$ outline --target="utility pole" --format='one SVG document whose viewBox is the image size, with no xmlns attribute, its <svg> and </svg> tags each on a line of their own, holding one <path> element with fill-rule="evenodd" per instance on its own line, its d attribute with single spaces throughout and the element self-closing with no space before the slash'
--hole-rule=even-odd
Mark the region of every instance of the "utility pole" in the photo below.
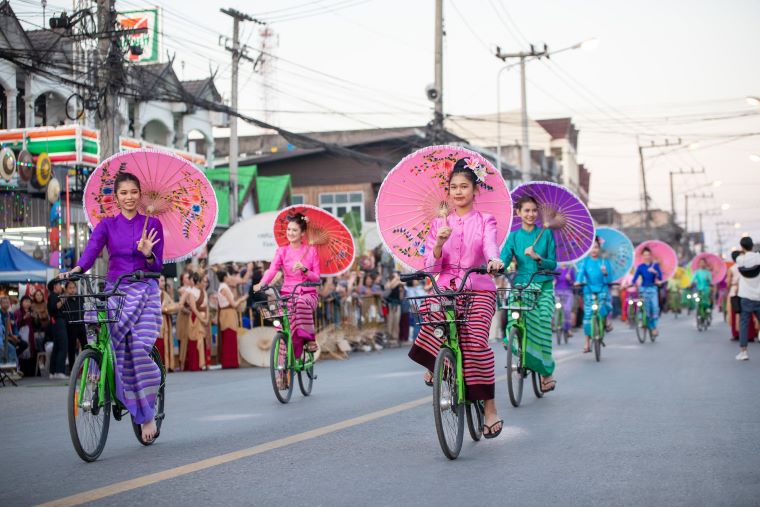
<svg viewBox="0 0 760 507">
<path fill-rule="evenodd" d="M 116 130 L 116 106 L 117 102 L 116 93 L 117 89 L 115 81 L 118 79 L 116 65 L 121 65 L 121 55 L 119 54 L 119 62 L 115 61 L 113 53 L 113 45 L 117 44 L 113 37 L 106 37 L 105 33 L 114 32 L 116 17 L 114 0 L 97 0 L 97 28 L 99 34 L 96 65 L 100 68 L 98 77 L 100 82 L 99 93 L 104 93 L 103 98 L 99 97 L 99 102 L 104 100 L 103 114 L 98 115 L 100 131 L 100 156 L 101 160 L 109 157 L 118 151 L 118 136 Z"/>
<path fill-rule="evenodd" d="M 549 56 L 548 47 L 544 44 L 542 50 L 537 50 L 534 45 L 530 45 L 530 51 L 526 52 L 512 53 L 502 53 L 501 48 L 497 47 L 495 56 L 503 61 L 511 58 L 515 58 L 519 59 L 519 63 L 521 75 L 521 118 L 522 134 L 521 163 L 523 175 L 532 176 L 529 139 L 529 123 L 527 109 L 526 70 L 525 64 L 527 59 L 538 59 Z"/>
<path fill-rule="evenodd" d="M 222 8 L 221 12 L 233 18 L 233 29 L 232 48 L 225 48 L 232 53 L 232 66 L 231 83 L 230 106 L 233 111 L 238 112 L 238 73 L 239 61 L 244 56 L 240 46 L 239 35 L 240 21 L 251 21 L 260 24 L 264 23 L 246 14 L 231 8 L 226 9 Z M 229 226 L 237 221 L 238 213 L 238 189 L 237 178 L 239 150 L 238 146 L 237 117 L 230 117 L 229 157 L 229 178 L 230 188 L 229 215 Z M 246 57 L 246 59 L 253 61 L 252 59 Z"/>
<path fill-rule="evenodd" d="M 688 216 L 688 203 L 690 198 L 695 199 L 713 199 L 714 195 L 711 193 L 703 193 L 699 194 L 695 193 L 688 194 L 688 193 L 684 195 L 685 202 L 684 213 L 684 237 L 683 256 L 688 258 L 689 248 Z M 701 230 L 701 224 L 700 227 Z"/>
<path fill-rule="evenodd" d="M 669 171 L 670 189 L 671 213 L 671 222 L 675 224 L 676 220 L 675 198 L 674 187 L 674 181 L 673 177 L 677 175 L 691 175 L 704 174 L 706 169 L 702 168 L 699 172 L 692 168 L 688 171 L 684 171 L 682 168 L 677 171 Z"/>
<path fill-rule="evenodd" d="M 649 196 L 647 188 L 646 175 L 644 156 L 644 149 L 661 148 L 676 146 L 681 144 L 681 139 L 679 138 L 676 143 L 671 143 L 667 138 L 663 144 L 655 144 L 653 140 L 650 145 L 638 145 L 638 151 L 640 160 L 641 182 L 641 192 L 642 208 L 644 212 L 643 219 L 645 229 L 649 232 L 651 225 L 649 205 Z"/>
<path fill-rule="evenodd" d="M 722 213 L 718 210 L 708 210 L 710 211 L 700 212 L 699 215 L 699 229 L 701 241 L 700 247 L 700 251 L 703 252 L 705 251 L 705 241 L 703 225 L 703 216 L 717 216 Z"/>
<path fill-rule="evenodd" d="M 426 95 L 428 100 L 434 103 L 434 112 L 432 120 L 428 123 L 427 128 L 426 136 L 431 144 L 439 144 L 444 141 L 443 86 L 443 39 L 444 35 L 443 18 L 443 0 L 435 0 L 434 27 L 434 80 L 433 84 L 426 87 Z"/>
</svg>

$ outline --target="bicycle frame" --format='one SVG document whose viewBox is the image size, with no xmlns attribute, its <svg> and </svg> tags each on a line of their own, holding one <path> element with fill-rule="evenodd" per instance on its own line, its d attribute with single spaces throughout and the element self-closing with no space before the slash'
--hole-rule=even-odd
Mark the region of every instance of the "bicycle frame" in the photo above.
<svg viewBox="0 0 760 507">
<path fill-rule="evenodd" d="M 598 298 L 598 294 L 592 292 L 592 306 L 591 329 L 591 338 L 596 339 L 603 340 L 605 332 L 605 327 L 602 322 L 602 318 L 600 312 L 599 302 Z M 596 337 L 597 333 L 595 333 L 598 327 L 598 338 Z"/>
<path fill-rule="evenodd" d="M 109 399 L 120 405 L 118 398 L 116 397 L 114 375 L 114 365 L 115 361 L 113 348 L 110 342 L 110 334 L 107 324 L 107 310 L 97 310 L 99 331 L 95 344 L 87 344 L 85 348 L 95 350 L 101 354 L 101 363 L 98 384 L 98 407 L 104 406 L 106 389 L 109 391 Z M 80 382 L 79 391 L 79 400 L 83 399 L 90 370 L 90 358 L 84 360 L 83 369 L 84 374 Z"/>
</svg>

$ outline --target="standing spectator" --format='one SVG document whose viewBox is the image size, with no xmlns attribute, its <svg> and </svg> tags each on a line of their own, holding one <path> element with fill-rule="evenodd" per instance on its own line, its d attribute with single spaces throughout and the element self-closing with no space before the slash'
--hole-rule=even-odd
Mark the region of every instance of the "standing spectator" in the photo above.
<svg viewBox="0 0 760 507">
<path fill-rule="evenodd" d="M 47 308 L 47 302 L 43 289 L 38 289 L 33 294 L 31 307 L 32 311 L 32 315 L 34 322 L 34 341 L 33 339 L 35 354 L 32 358 L 36 363 L 36 354 L 41 352 L 46 354 L 46 367 L 49 368 L 49 354 L 47 354 L 45 343 L 46 343 L 50 325 L 50 315 Z"/>
<path fill-rule="evenodd" d="M 201 279 L 200 273 L 193 272 L 189 274 L 189 279 L 192 286 L 188 289 L 184 291 L 180 304 L 188 309 L 189 314 L 186 330 L 185 355 L 183 364 L 183 371 L 198 371 L 206 369 L 205 338 L 205 324 L 208 320 L 208 315 L 201 310 L 206 303 L 204 296 L 200 289 Z"/>
<path fill-rule="evenodd" d="M 754 244 L 751 238 L 747 236 L 741 239 L 740 244 L 742 251 L 738 257 L 736 263 L 741 276 L 739 283 L 738 295 L 740 299 L 741 314 L 740 327 L 740 351 L 736 358 L 738 360 L 749 360 L 747 349 L 749 334 L 750 321 L 753 316 L 760 320 L 760 275 L 760 253 L 753 251 Z"/>
<path fill-rule="evenodd" d="M 555 278 L 555 296 L 559 301 L 562 306 L 564 317 L 563 322 L 564 332 L 566 336 L 571 337 L 572 333 L 571 329 L 574 323 L 573 315 L 573 311 L 575 296 L 573 290 L 573 285 L 576 275 L 576 271 L 572 264 L 567 263 L 560 265 L 559 271 L 560 275 Z"/>
<path fill-rule="evenodd" d="M 171 315 L 175 314 L 179 311 L 180 305 L 174 302 L 174 300 L 167 290 L 166 277 L 162 274 L 159 280 L 159 288 L 161 292 L 162 318 L 162 324 L 159 339 L 155 342 L 158 349 L 165 367 L 168 372 L 173 372 L 175 368 L 173 328 Z"/>
<path fill-rule="evenodd" d="M 35 366 L 36 356 L 34 348 L 34 319 L 32 315 L 32 299 L 26 295 L 21 298 L 18 310 L 16 312 L 15 319 L 19 337 L 27 343 L 27 348 L 19 357 L 20 368 L 23 374 L 29 376 L 33 376 L 35 372 Z"/>
<path fill-rule="evenodd" d="M 77 291 L 77 285 L 73 280 L 67 280 L 65 287 L 66 300 L 63 309 L 66 316 L 66 325 L 68 341 L 68 360 L 69 368 L 73 368 L 74 362 L 77 355 L 77 345 L 79 345 L 79 351 L 83 350 L 87 343 L 86 328 L 83 322 L 84 318 L 82 302 L 82 298 L 76 297 Z"/>
<path fill-rule="evenodd" d="M 237 309 L 238 305 L 247 299 L 247 295 L 236 297 L 235 291 L 241 279 L 231 266 L 220 270 L 217 274 L 220 282 L 218 295 L 219 313 L 219 361 L 223 368 L 239 368 L 238 357 L 237 332 L 239 325 L 239 315 Z"/>
<path fill-rule="evenodd" d="M 395 342 L 399 341 L 401 307 L 401 295 L 402 283 L 400 279 L 400 272 L 394 272 L 385 285 L 385 301 L 388 308 L 388 312 L 386 318 L 386 330 L 391 341 Z"/>
<path fill-rule="evenodd" d="M 63 285 L 57 280 L 53 280 L 47 284 L 50 292 L 47 306 L 51 321 L 50 331 L 53 344 L 53 349 L 49 369 L 49 378 L 54 379 L 66 379 L 66 357 L 68 345 L 66 322 L 62 310 L 66 297 L 62 297 L 63 293 Z"/>
<path fill-rule="evenodd" d="M 187 355 L 188 339 L 189 326 L 191 318 L 188 297 L 196 299 L 200 296 L 199 291 L 195 288 L 189 271 L 184 271 L 180 277 L 181 286 L 179 290 L 181 304 L 181 310 L 177 317 L 176 330 L 177 336 L 179 343 L 179 367 L 181 371 L 185 371 L 185 363 Z M 185 295 L 190 293 L 190 297 Z"/>
<path fill-rule="evenodd" d="M 405 289 L 405 298 L 411 298 L 422 297 L 426 295 L 424 288 L 417 280 L 409 280 Z M 420 331 L 421 325 L 416 314 L 412 313 L 410 316 L 411 324 L 413 329 L 412 333 L 411 340 L 415 341 Z M 421 302 L 417 300 L 416 304 L 421 304 Z"/>
<path fill-rule="evenodd" d="M 0 298 L 0 325 L 2 326 L 4 339 L 4 357 L 7 359 L 16 363 L 17 376 L 21 377 L 23 375 L 19 368 L 18 360 L 26 350 L 29 345 L 19 337 L 16 325 L 16 321 L 10 311 L 10 300 L 6 295 Z"/>
</svg>

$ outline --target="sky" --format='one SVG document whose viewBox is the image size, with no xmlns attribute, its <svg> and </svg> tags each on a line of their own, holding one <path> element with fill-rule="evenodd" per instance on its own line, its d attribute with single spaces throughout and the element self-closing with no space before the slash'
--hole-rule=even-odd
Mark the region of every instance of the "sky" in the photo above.
<svg viewBox="0 0 760 507">
<path fill-rule="evenodd" d="M 457 115 L 496 113 L 496 74 L 504 64 L 493 55 L 497 44 L 506 52 L 526 51 L 531 43 L 557 50 L 591 38 L 599 40 L 595 51 L 566 51 L 549 60 L 529 62 L 527 69 L 528 112 L 532 118 L 572 117 L 580 131 L 579 158 L 591 171 L 591 207 L 613 206 L 624 212 L 639 207 L 640 176 L 637 144 L 682 143 L 673 148 L 645 150 L 648 185 L 654 207 L 670 209 L 669 171 L 704 169 L 704 174 L 676 177 L 676 212 L 682 223 L 684 194 L 692 192 L 713 194 L 713 198 L 691 199 L 689 221 L 695 225 L 702 211 L 705 231 L 714 248 L 719 228 L 726 244 L 734 245 L 743 232 L 760 238 L 760 215 L 756 197 L 760 190 L 760 163 L 751 162 L 748 155 L 760 152 L 760 126 L 760 108 L 747 104 L 745 96 L 760 96 L 760 67 L 756 63 L 760 42 L 760 2 L 753 0 L 625 0 L 445 0 L 444 109 L 454 123 Z M 230 6 L 268 22 L 275 35 L 266 74 L 254 72 L 250 62 L 240 65 L 240 109 L 249 114 L 294 131 L 306 131 L 422 125 L 431 117 L 431 103 L 425 99 L 424 87 L 433 81 L 434 0 L 271 0 L 218 2 L 209 0 L 116 0 L 117 10 L 157 5 L 162 8 L 163 53 L 175 56 L 175 70 L 182 79 L 202 78 L 216 71 L 218 89 L 229 98 L 231 57 L 220 45 L 220 36 L 231 36 L 232 19 L 218 10 Z M 503 111 L 519 109 L 519 74 L 512 69 L 502 76 Z M 243 22 L 241 40 L 251 47 L 249 55 L 256 58 L 261 41 L 258 25 Z M 28 21 L 40 23 L 39 1 L 12 0 L 13 8 Z M 71 4 L 65 0 L 48 1 L 48 14 Z M 241 134 L 255 131 L 244 124 Z"/>
</svg>

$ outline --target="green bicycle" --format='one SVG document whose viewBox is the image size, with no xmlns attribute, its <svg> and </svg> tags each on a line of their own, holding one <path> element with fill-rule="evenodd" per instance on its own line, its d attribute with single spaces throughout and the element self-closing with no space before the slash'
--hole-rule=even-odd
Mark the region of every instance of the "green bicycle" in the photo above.
<svg viewBox="0 0 760 507">
<path fill-rule="evenodd" d="M 421 325 L 433 327 L 433 336 L 444 341 L 436 358 L 433 374 L 433 413 L 439 443 L 445 456 L 452 460 L 458 458 L 463 441 L 465 413 L 470 436 L 475 441 L 479 441 L 483 435 L 484 415 L 483 401 L 472 402 L 466 399 L 462 352 L 459 343 L 460 326 L 466 325 L 468 312 L 471 306 L 473 293 L 464 290 L 468 278 L 471 273 L 484 274 L 488 272 L 486 266 L 467 269 L 458 290 L 441 290 L 436 282 L 436 274 L 422 271 L 401 275 L 401 281 L 430 279 L 433 289 L 433 294 L 408 298 L 411 312 L 416 315 Z"/>
<path fill-rule="evenodd" d="M 128 413 L 115 394 L 115 354 L 110 338 L 109 324 L 118 321 L 123 308 L 124 294 L 117 290 L 123 280 L 137 281 L 159 278 L 159 273 L 137 271 L 133 273 L 121 275 L 109 291 L 99 291 L 95 285 L 105 281 L 102 277 L 73 274 L 68 280 L 84 282 L 78 295 L 67 297 L 81 299 L 84 312 L 93 313 L 98 317 L 89 318 L 78 315 L 69 322 L 87 325 L 88 344 L 77 358 L 72 368 L 68 389 L 67 406 L 69 433 L 75 450 L 81 459 L 87 462 L 96 461 L 105 447 L 109 428 L 111 411 L 118 422 Z M 154 345 L 150 356 L 160 369 L 161 379 L 157 394 L 155 419 L 157 431 L 152 441 L 143 440 L 141 425 L 132 420 L 134 434 L 142 445 L 150 445 L 158 438 L 164 417 L 166 371 L 161 360 L 159 352 Z M 116 303 L 109 308 L 108 301 L 113 298 Z"/>
<path fill-rule="evenodd" d="M 644 307 L 644 301 L 641 299 L 636 299 L 635 301 L 636 309 L 636 320 L 635 318 L 636 325 L 635 329 L 638 341 L 642 344 L 646 343 L 647 336 L 649 336 L 651 341 L 655 342 L 655 337 L 652 333 L 649 327 L 647 311 Z"/>
<path fill-rule="evenodd" d="M 695 291 L 693 297 L 696 307 L 696 316 L 697 328 L 699 332 L 706 331 L 710 327 L 712 319 L 712 309 L 710 306 L 709 296 L 705 298 L 705 295 Z"/>
<path fill-rule="evenodd" d="M 556 338 L 556 344 L 560 346 L 564 337 L 564 343 L 567 344 L 569 339 L 569 333 L 564 330 L 564 311 L 562 303 L 557 297 L 555 300 L 555 310 L 552 319 L 552 330 Z"/>
<path fill-rule="evenodd" d="M 315 357 L 314 352 L 308 351 L 304 346 L 301 358 L 295 358 L 289 317 L 290 307 L 295 301 L 295 297 L 300 287 L 320 287 L 320 282 L 304 282 L 295 286 L 290 296 L 281 296 L 278 287 L 267 286 L 261 287 L 260 293 L 270 289 L 274 291 L 275 298 L 271 301 L 261 302 L 254 305 L 264 320 L 270 320 L 277 331 L 272 344 L 270 355 L 270 375 L 273 389 L 277 400 L 286 405 L 290 401 L 294 387 L 294 377 L 297 373 L 300 391 L 305 396 L 309 396 L 312 391 L 314 381 L 317 377 L 314 371 Z"/>
<path fill-rule="evenodd" d="M 601 348 L 606 346 L 604 339 L 606 331 L 605 319 L 601 314 L 601 305 L 599 301 L 598 293 L 591 293 L 592 299 L 591 334 L 591 341 L 596 362 L 600 362 L 601 358 Z M 620 285 L 616 283 L 606 284 L 610 287 Z M 580 283 L 576 285 L 581 288 L 586 285 L 585 283 Z"/>
<path fill-rule="evenodd" d="M 527 324 L 525 313 L 534 309 L 540 295 L 540 290 L 528 288 L 536 275 L 549 276 L 559 276 L 560 272 L 548 271 L 538 271 L 533 273 L 527 283 L 497 290 L 497 308 L 507 311 L 508 321 L 513 321 L 512 329 L 504 340 L 507 356 L 506 364 L 508 393 L 511 404 L 515 407 L 519 407 L 522 399 L 524 379 L 530 374 L 532 379 L 533 390 L 536 398 L 542 398 L 544 394 L 541 390 L 539 374 L 526 367 L 527 335 Z M 511 285 L 517 272 L 512 272 L 509 277 Z"/>
</svg>

